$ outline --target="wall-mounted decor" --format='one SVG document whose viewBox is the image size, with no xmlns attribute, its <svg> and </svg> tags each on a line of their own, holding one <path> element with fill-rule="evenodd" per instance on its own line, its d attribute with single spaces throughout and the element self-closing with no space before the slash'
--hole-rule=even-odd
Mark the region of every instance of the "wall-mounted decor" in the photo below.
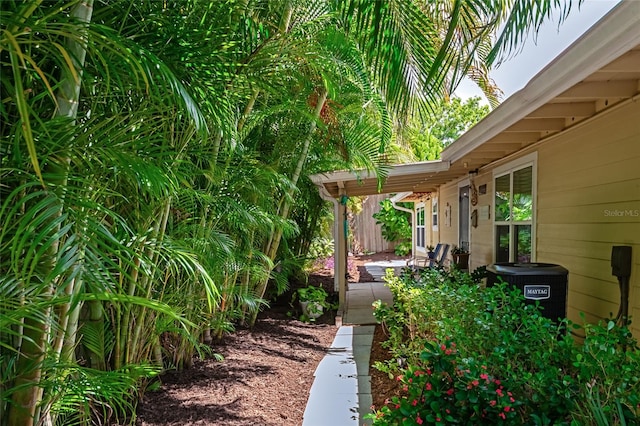
<svg viewBox="0 0 640 426">
<path fill-rule="evenodd" d="M 480 206 L 478 210 L 479 215 L 479 219 L 485 221 L 490 219 L 490 206 L 488 205 L 483 205 L 485 206 Z"/>
</svg>

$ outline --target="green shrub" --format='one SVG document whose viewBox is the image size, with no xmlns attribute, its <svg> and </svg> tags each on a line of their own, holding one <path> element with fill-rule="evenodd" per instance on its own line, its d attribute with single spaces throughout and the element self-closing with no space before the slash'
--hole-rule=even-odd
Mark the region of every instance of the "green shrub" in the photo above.
<svg viewBox="0 0 640 426">
<path fill-rule="evenodd" d="M 549 425 L 554 424 L 639 424 L 640 382 L 640 350 L 627 327 L 618 327 L 612 320 L 584 326 L 585 342 L 576 342 L 569 331 L 580 327 L 567 321 L 558 324 L 543 316 L 540 306 L 525 303 L 521 291 L 503 283 L 484 289 L 478 282 L 482 275 L 476 272 L 474 277 L 457 271 L 450 272 L 430 269 L 416 278 L 409 274 L 399 277 L 387 276 L 386 281 L 394 296 L 394 306 L 376 304 L 375 316 L 387 329 L 389 339 L 385 343 L 393 358 L 386 363 L 375 365 L 379 369 L 402 377 L 406 394 L 378 411 L 375 425 L 404 424 L 402 419 L 419 419 L 426 424 L 482 424 L 482 414 L 493 415 L 491 400 L 487 409 L 487 392 L 496 391 L 477 377 L 479 373 L 498 380 L 510 389 L 517 404 L 511 405 L 515 411 L 501 420 L 515 424 Z M 446 385 L 446 377 L 451 377 L 456 398 L 437 392 L 425 393 L 424 386 Z M 415 379 L 415 371 L 437 371 L 441 378 L 433 382 L 433 377 Z M 484 385 L 467 394 L 463 392 L 469 381 L 477 380 Z M 442 344 L 450 353 L 441 354 Z M 451 352 L 450 343 L 455 341 L 455 351 Z"/>
<path fill-rule="evenodd" d="M 333 255 L 334 251 L 334 244 L 333 240 L 327 238 L 317 237 L 312 240 L 310 245 L 309 250 L 307 257 L 313 261 L 317 259 L 322 259 L 327 258 Z"/>
<path fill-rule="evenodd" d="M 389 198 L 380 202 L 381 208 L 379 212 L 373 214 L 372 217 L 376 220 L 376 224 L 380 224 L 383 238 L 387 241 L 398 243 L 395 250 L 396 255 L 405 255 L 411 252 L 411 247 L 412 229 L 409 220 L 409 213 L 395 209 Z"/>
<path fill-rule="evenodd" d="M 434 341 L 427 342 L 418 362 L 405 370 L 397 378 L 404 386 L 405 394 L 401 397 L 393 397 L 388 406 L 383 407 L 376 415 L 376 424 L 440 424 L 463 423 L 475 425 L 492 425 L 498 422 L 505 424 L 520 424 L 517 414 L 517 407 L 523 403 L 516 400 L 504 381 L 489 374 L 486 366 L 478 363 L 472 358 L 463 358 L 456 348 L 455 342 L 447 341 L 441 343 Z"/>
</svg>

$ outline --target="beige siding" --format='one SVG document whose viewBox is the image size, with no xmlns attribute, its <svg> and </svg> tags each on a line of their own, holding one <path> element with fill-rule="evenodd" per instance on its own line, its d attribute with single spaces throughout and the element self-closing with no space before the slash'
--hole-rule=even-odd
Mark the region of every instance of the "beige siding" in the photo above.
<svg viewBox="0 0 640 426">
<path fill-rule="evenodd" d="M 580 322 L 579 312 L 584 312 L 588 320 L 593 321 L 618 312 L 620 294 L 617 279 L 611 275 L 610 258 L 612 245 L 632 245 L 634 258 L 631 278 L 630 313 L 637 319 L 632 326 L 635 336 L 640 335 L 640 105 L 636 102 L 594 120 L 544 144 L 538 149 L 537 238 L 537 261 L 563 264 L 569 271 L 569 318 Z"/>
<path fill-rule="evenodd" d="M 571 320 L 581 322 L 581 313 L 591 322 L 616 314 L 621 303 L 617 279 L 611 275 L 610 258 L 612 245 L 632 245 L 633 257 L 629 311 L 635 321 L 632 325 L 633 334 L 640 338 L 640 102 L 632 103 L 577 127 L 540 145 L 537 149 L 537 191 L 535 224 L 537 261 L 560 264 L 569 270 L 569 288 L 568 315 Z M 493 217 L 486 220 L 479 218 L 477 227 L 471 229 L 471 268 L 493 263 Z M 477 210 L 488 205 L 493 216 L 493 170 L 488 168 L 475 178 L 476 187 L 487 184 L 487 194 L 478 196 Z M 457 187 L 453 184 L 442 187 L 443 200 L 457 206 Z M 441 238 L 447 242 L 457 241 L 457 220 L 454 214 L 456 225 L 441 232 Z"/>
<path fill-rule="evenodd" d="M 471 245 L 470 250 L 470 270 L 493 262 L 493 245 L 492 206 L 492 196 L 493 186 L 491 173 L 480 173 L 474 180 L 476 188 L 486 183 L 486 193 L 482 195 L 478 194 L 478 203 L 474 206 L 470 204 L 470 211 L 476 210 L 480 211 L 484 210 L 488 214 L 484 215 L 479 214 L 477 227 L 471 227 L 470 234 Z M 441 219 L 439 231 L 440 242 L 457 245 L 459 241 L 459 182 L 443 185 L 440 189 L 440 211 Z M 447 208 L 447 202 L 451 207 L 451 215 L 452 215 L 449 226 L 444 215 Z M 449 252 L 449 260 L 452 257 Z"/>
<path fill-rule="evenodd" d="M 439 242 L 448 244 L 452 246 L 458 244 L 458 213 L 459 191 L 457 182 L 440 187 L 439 195 L 439 227 L 438 231 Z M 451 249 L 446 257 L 450 260 L 445 265 L 451 260 Z"/>
<path fill-rule="evenodd" d="M 474 180 L 476 188 L 486 184 L 486 194 L 478 194 L 478 202 L 476 206 L 471 206 L 471 211 L 478 210 L 478 218 L 477 227 L 471 227 L 470 270 L 474 270 L 477 267 L 490 264 L 494 262 L 493 251 L 493 213 L 492 209 L 493 203 L 493 182 L 491 173 L 481 173 Z M 483 212 L 487 214 L 479 214 Z"/>
</svg>

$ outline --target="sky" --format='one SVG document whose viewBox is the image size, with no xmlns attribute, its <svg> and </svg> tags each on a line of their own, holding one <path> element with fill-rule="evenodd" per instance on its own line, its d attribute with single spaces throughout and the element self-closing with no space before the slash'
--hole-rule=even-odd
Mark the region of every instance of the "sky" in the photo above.
<svg viewBox="0 0 640 426">
<path fill-rule="evenodd" d="M 579 10 L 574 8 L 569 16 L 558 29 L 557 20 L 551 20 L 542 26 L 535 40 L 530 36 L 527 40 L 523 49 L 519 54 L 502 63 L 499 67 L 492 72 L 491 76 L 504 93 L 503 100 L 524 87 L 535 75 L 577 39 L 615 6 L 620 0 L 585 0 Z M 454 94 L 464 99 L 474 96 L 482 96 L 482 92 L 471 81 L 463 81 Z"/>
</svg>

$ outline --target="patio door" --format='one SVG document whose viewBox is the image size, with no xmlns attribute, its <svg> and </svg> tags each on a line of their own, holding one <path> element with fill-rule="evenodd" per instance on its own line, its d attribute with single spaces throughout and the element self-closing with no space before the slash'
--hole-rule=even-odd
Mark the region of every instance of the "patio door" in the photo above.
<svg viewBox="0 0 640 426">
<path fill-rule="evenodd" d="M 470 185 L 459 187 L 459 234 L 458 232 L 459 237 L 458 246 L 468 251 L 470 250 Z"/>
</svg>

